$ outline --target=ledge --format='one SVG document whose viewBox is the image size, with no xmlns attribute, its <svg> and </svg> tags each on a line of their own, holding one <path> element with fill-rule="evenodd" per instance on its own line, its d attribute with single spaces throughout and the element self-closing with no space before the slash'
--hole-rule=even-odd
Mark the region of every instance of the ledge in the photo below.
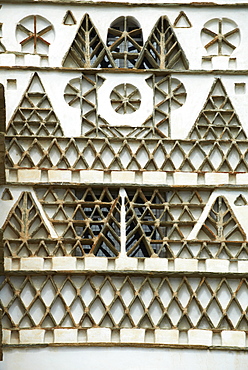
<svg viewBox="0 0 248 370">
<path fill-rule="evenodd" d="M 112 330 L 107 328 L 71 329 L 27 329 L 13 330 L 3 329 L 3 343 L 5 348 L 17 347 L 52 346 L 107 346 L 111 347 L 115 346 L 139 347 L 161 347 L 184 348 L 215 349 L 242 350 L 247 351 L 246 342 L 246 333 L 242 331 L 223 330 L 218 333 L 209 330 L 191 329 L 187 331 L 181 331 L 174 329 L 167 330 L 165 329 L 157 329 L 153 330 L 147 329 L 129 329 L 125 328 Z M 45 338 L 45 334 L 49 332 L 49 343 Z M 12 342 L 12 333 L 15 333 L 15 342 Z"/>
</svg>

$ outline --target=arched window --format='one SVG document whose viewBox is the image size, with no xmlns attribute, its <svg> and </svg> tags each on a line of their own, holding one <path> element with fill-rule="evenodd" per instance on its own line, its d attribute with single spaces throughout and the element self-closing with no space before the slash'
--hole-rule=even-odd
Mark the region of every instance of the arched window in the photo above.
<svg viewBox="0 0 248 370">
<path fill-rule="evenodd" d="M 111 23 L 109 30 L 108 28 L 107 44 L 112 54 L 116 64 L 120 68 L 133 68 L 136 62 L 143 44 L 142 30 L 137 20 L 130 16 L 121 16 Z"/>
</svg>

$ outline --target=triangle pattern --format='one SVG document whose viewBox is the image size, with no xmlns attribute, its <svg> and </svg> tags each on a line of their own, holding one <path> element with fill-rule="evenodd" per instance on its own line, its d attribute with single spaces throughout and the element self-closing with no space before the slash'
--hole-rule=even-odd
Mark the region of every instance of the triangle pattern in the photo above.
<svg viewBox="0 0 248 370">
<path fill-rule="evenodd" d="M 63 136 L 63 132 L 59 121 L 54 111 L 51 103 L 46 93 L 43 85 L 38 74 L 36 72 L 31 79 L 20 103 L 10 121 L 7 131 L 7 135 L 19 135 L 24 136 L 28 135 L 51 136 Z"/>
<path fill-rule="evenodd" d="M 224 240 L 233 241 L 246 241 L 246 236 L 241 226 L 238 222 L 226 198 L 222 196 L 216 197 L 216 199 L 211 208 L 207 217 L 198 234 L 197 238 L 200 240 L 207 240 L 226 241 Z"/>
<path fill-rule="evenodd" d="M 231 139 L 237 139 L 240 135 L 246 139 L 247 137 L 244 131 L 237 115 L 235 111 L 224 87 L 220 79 L 216 79 L 212 87 L 205 104 L 193 127 L 188 136 L 189 139 L 225 139 L 226 136 Z"/>
<path fill-rule="evenodd" d="M 13 200 L 13 197 L 11 191 L 10 192 L 9 188 L 5 188 L 2 194 L 2 195 L 1 199 L 4 200 Z"/>
<path fill-rule="evenodd" d="M 188 69 L 189 65 L 184 52 L 181 46 L 178 41 L 173 29 L 169 22 L 168 18 L 165 16 L 161 16 L 155 25 L 149 37 L 140 54 L 140 56 L 134 68 L 149 69 Z"/>
<path fill-rule="evenodd" d="M 62 63 L 63 67 L 82 68 L 96 68 L 100 67 L 104 68 L 111 67 L 115 67 L 115 64 L 111 54 L 101 39 L 99 34 L 96 28 L 92 22 L 88 14 L 85 14 L 82 20 L 76 35 Z"/>
<path fill-rule="evenodd" d="M 188 28 L 192 27 L 192 25 L 187 16 L 183 11 L 181 11 L 175 20 L 173 26 L 176 28 Z"/>
<path fill-rule="evenodd" d="M 77 23 L 75 18 L 73 14 L 70 10 L 68 10 L 65 15 L 63 20 L 63 24 L 66 25 L 75 25 Z"/>
<path fill-rule="evenodd" d="M 11 210 L 3 227 L 4 233 L 4 238 L 26 240 L 32 238 L 41 239 L 50 238 L 50 233 L 43 219 L 35 202 L 31 193 L 29 192 L 22 192 L 22 193 L 12 209 Z"/>
</svg>

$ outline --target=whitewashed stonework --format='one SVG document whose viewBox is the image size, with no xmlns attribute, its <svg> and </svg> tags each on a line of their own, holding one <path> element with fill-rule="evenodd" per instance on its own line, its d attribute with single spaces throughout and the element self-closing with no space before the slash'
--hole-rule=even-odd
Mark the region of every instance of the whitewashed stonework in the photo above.
<svg viewBox="0 0 248 370">
<path fill-rule="evenodd" d="M 245 369 L 248 325 L 247 311 L 248 293 L 247 275 L 248 269 L 248 138 L 248 73 L 247 23 L 248 2 L 219 0 L 215 3 L 180 1 L 104 1 L 34 1 L 2 0 L 0 13 L 0 117 L 6 112 L 5 157 L 6 184 L 0 186 L 0 226 L 3 230 L 5 272 L 0 286 L 4 351 L 0 370 L 20 369 L 31 370 L 35 359 L 37 370 L 52 368 L 75 369 L 80 363 L 85 370 L 94 369 L 132 369 L 171 369 Z"/>
</svg>

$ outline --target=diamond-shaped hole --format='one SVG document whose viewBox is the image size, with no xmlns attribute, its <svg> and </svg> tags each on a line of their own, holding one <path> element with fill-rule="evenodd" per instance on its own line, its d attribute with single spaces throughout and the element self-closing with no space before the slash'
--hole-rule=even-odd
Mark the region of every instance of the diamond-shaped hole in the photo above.
<svg viewBox="0 0 248 370">
<path fill-rule="evenodd" d="M 121 300 L 117 299 L 111 308 L 110 312 L 116 324 L 118 325 L 118 324 L 122 318 L 124 314 L 124 310 L 123 306 L 120 301 Z"/>
<path fill-rule="evenodd" d="M 134 294 L 133 290 L 129 284 L 127 283 L 125 283 L 121 290 L 121 296 L 126 306 L 130 306 L 129 305 L 131 302 L 134 296 Z"/>
<path fill-rule="evenodd" d="M 41 292 L 41 296 L 45 304 L 49 307 L 51 304 L 55 296 L 55 290 L 50 280 L 45 284 Z"/>
<path fill-rule="evenodd" d="M 84 302 L 86 306 L 90 306 L 89 305 L 95 297 L 95 292 L 89 283 L 89 281 L 88 280 L 82 288 L 81 291 L 81 295 L 82 299 Z"/>
<path fill-rule="evenodd" d="M 25 306 L 28 307 L 32 301 L 35 295 L 35 291 L 33 287 L 31 286 L 30 282 L 28 282 L 23 289 L 20 295 L 21 298 Z"/>
<path fill-rule="evenodd" d="M 19 299 L 15 299 L 15 300 L 8 310 L 9 314 L 14 322 L 16 324 L 17 324 L 21 321 L 22 317 L 25 313 L 25 311 L 22 305 L 20 300 Z"/>
<path fill-rule="evenodd" d="M 136 325 L 137 325 L 141 318 L 144 313 L 144 310 L 138 298 L 136 298 L 132 305 L 130 309 L 130 313 L 133 320 L 135 324 Z"/>
<path fill-rule="evenodd" d="M 42 303 L 38 298 L 32 306 L 29 312 L 33 319 L 37 326 L 40 323 L 45 313 L 45 308 L 43 303 Z"/>
<path fill-rule="evenodd" d="M 230 301 L 231 297 L 231 295 L 226 284 L 223 284 L 219 290 L 217 294 L 217 297 L 222 307 L 223 308 L 225 309 Z"/>
<path fill-rule="evenodd" d="M 82 303 L 78 297 L 74 302 L 70 309 L 72 315 L 76 324 L 80 324 L 79 323 L 82 317 L 84 312 L 84 308 Z"/>
<path fill-rule="evenodd" d="M 140 293 L 141 298 L 143 301 L 146 307 L 148 307 L 153 297 L 153 292 L 149 284 L 146 281 L 145 285 L 142 286 Z"/>
<path fill-rule="evenodd" d="M 177 326 L 177 324 L 180 318 L 182 313 L 180 308 L 175 300 L 174 299 L 168 310 L 168 314 L 172 321 L 173 325 Z"/>
<path fill-rule="evenodd" d="M 161 318 L 162 312 L 161 306 L 160 305 L 156 299 L 152 304 L 150 308 L 149 307 L 149 312 L 154 324 L 157 325 L 157 324 Z"/>
<path fill-rule="evenodd" d="M 178 297 L 182 305 L 182 306 L 186 307 L 187 304 L 190 298 L 190 294 L 188 288 L 185 283 L 181 286 L 181 287 L 178 292 Z"/>
<path fill-rule="evenodd" d="M 14 295 L 12 290 L 10 286 L 8 285 L 10 284 L 5 284 L 1 291 L 1 299 L 3 306 L 7 306 L 11 300 L 13 296 Z"/>
<path fill-rule="evenodd" d="M 51 311 L 50 311 L 55 320 L 58 326 L 60 323 L 65 313 L 65 309 L 64 304 L 61 298 L 59 297 L 58 296 L 53 304 L 52 303 Z"/>
<path fill-rule="evenodd" d="M 99 298 L 96 298 L 96 299 L 90 309 L 90 313 L 94 320 L 96 324 L 99 324 L 100 321 L 105 312 L 105 308 Z"/>
<path fill-rule="evenodd" d="M 71 282 L 67 281 L 62 290 L 61 289 L 61 293 L 68 307 L 69 306 L 70 306 L 75 297 L 76 293 L 76 291 Z"/>
<path fill-rule="evenodd" d="M 113 301 L 115 293 L 114 292 L 113 288 L 109 282 L 110 281 L 106 281 L 102 288 L 101 287 L 100 295 L 101 293 L 101 297 L 106 305 L 108 306 Z"/>
<path fill-rule="evenodd" d="M 207 311 L 207 313 L 213 324 L 216 327 L 221 319 L 222 315 L 222 313 L 220 309 L 215 300 L 210 304 L 210 305 Z"/>
<path fill-rule="evenodd" d="M 166 281 L 164 282 L 159 291 L 159 295 L 162 302 L 165 307 L 167 307 L 171 301 L 172 297 L 172 293 L 170 288 Z"/>
</svg>

